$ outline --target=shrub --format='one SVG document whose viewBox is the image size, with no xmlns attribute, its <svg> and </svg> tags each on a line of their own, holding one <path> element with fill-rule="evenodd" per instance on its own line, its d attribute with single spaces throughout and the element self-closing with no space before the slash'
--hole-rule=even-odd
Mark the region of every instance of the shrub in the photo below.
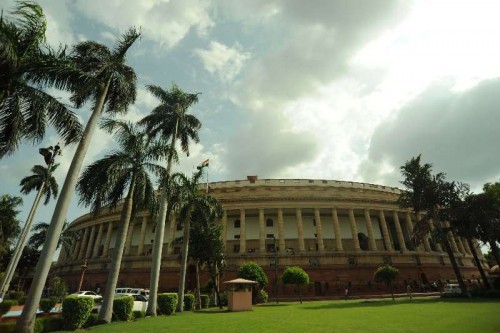
<svg viewBox="0 0 500 333">
<path fill-rule="evenodd" d="M 119 297 L 114 299 L 113 304 L 113 311 L 115 315 L 117 320 L 123 321 L 127 321 L 131 319 L 132 317 L 133 304 L 134 300 L 132 297 L 128 296 L 123 296 L 125 297 Z"/>
<path fill-rule="evenodd" d="M 40 300 L 39 307 L 43 312 L 48 313 L 49 313 L 56 304 L 56 302 L 54 299 L 48 298 L 43 298 Z"/>
<path fill-rule="evenodd" d="M 262 289 L 258 291 L 257 294 L 256 302 L 259 304 L 260 303 L 267 303 L 268 301 L 268 295 L 266 291 Z"/>
<path fill-rule="evenodd" d="M 62 331 L 64 328 L 64 319 L 61 317 L 49 316 L 44 319 L 43 326 L 43 332 L 49 333 L 48 332 Z"/>
<path fill-rule="evenodd" d="M 195 295 L 193 294 L 185 294 L 184 297 L 184 310 L 187 311 L 192 311 L 194 307 L 195 299 Z"/>
<path fill-rule="evenodd" d="M 0 304 L 0 315 L 4 315 L 5 313 L 9 312 L 10 308 L 14 305 L 15 305 L 14 301 L 10 300 L 6 300 L 1 303 Z"/>
<path fill-rule="evenodd" d="M 8 322 L 4 323 L 0 323 L 0 332 L 5 333 L 15 333 L 16 322 Z"/>
<path fill-rule="evenodd" d="M 90 315 L 83 325 L 83 328 L 86 328 L 97 325 L 98 323 L 98 314 L 96 313 L 91 313 Z"/>
<path fill-rule="evenodd" d="M 159 294 L 157 298 L 158 306 L 159 309 L 162 314 L 170 315 L 174 313 L 177 306 L 178 301 L 178 297 L 176 293 L 166 293 L 162 294 Z"/>
<path fill-rule="evenodd" d="M 18 300 L 22 297 L 24 296 L 25 298 L 25 295 L 23 291 L 12 291 L 14 292 L 10 292 L 9 297 L 12 300 Z"/>
<path fill-rule="evenodd" d="M 202 294 L 204 295 L 200 295 L 201 301 L 201 308 L 208 308 L 209 306 L 209 302 L 210 298 L 209 295 L 208 295 Z"/>
<path fill-rule="evenodd" d="M 268 284 L 268 280 L 267 276 L 261 266 L 254 262 L 248 262 L 241 266 L 238 271 L 237 276 L 239 278 L 241 278 L 256 281 L 261 288 Z"/>
<path fill-rule="evenodd" d="M 146 312 L 144 311 L 133 311 L 133 317 L 134 319 L 138 319 L 145 318 L 146 314 Z"/>
<path fill-rule="evenodd" d="M 94 303 L 93 299 L 91 297 L 87 297 L 67 296 L 63 301 L 62 307 L 62 311 L 64 322 L 65 329 L 71 330 L 75 330 L 81 327 L 87 320 L 91 313 Z"/>
<path fill-rule="evenodd" d="M 225 291 L 220 293 L 220 299 L 223 306 L 227 306 L 228 302 L 228 295 L 227 291 Z"/>
<path fill-rule="evenodd" d="M 26 301 L 27 297 L 23 295 L 24 296 L 20 296 L 18 299 L 18 305 L 24 305 Z"/>
<path fill-rule="evenodd" d="M 44 329 L 44 319 L 42 318 L 40 318 L 35 320 L 34 331 L 34 333 L 43 333 Z"/>
</svg>

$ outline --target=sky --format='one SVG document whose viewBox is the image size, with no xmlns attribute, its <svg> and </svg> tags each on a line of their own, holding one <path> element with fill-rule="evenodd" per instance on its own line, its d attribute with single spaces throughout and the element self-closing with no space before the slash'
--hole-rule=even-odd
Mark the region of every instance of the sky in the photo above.
<svg viewBox="0 0 500 333">
<path fill-rule="evenodd" d="M 398 186 L 401 179 L 399 167 L 412 157 L 422 154 L 423 162 L 432 163 L 434 171 L 446 173 L 447 179 L 468 183 L 473 191 L 480 191 L 484 183 L 500 180 L 499 130 L 500 118 L 500 34 L 500 1 L 464 0 L 439 1 L 351 0 L 302 1 L 298 0 L 146 0 L 136 1 L 114 0 L 92 0 L 40 1 L 47 18 L 47 41 L 51 46 L 72 45 L 85 40 L 93 40 L 112 47 L 119 36 L 132 26 L 140 27 L 143 35 L 128 52 L 127 61 L 135 70 L 138 77 L 138 94 L 136 102 L 122 119 L 136 121 L 149 113 L 160 102 L 147 92 L 144 85 L 155 84 L 167 89 L 174 83 L 187 92 L 200 92 L 199 102 L 189 110 L 201 120 L 200 143 L 191 145 L 189 157 L 182 155 L 174 171 L 189 172 L 205 159 L 210 158 L 209 181 L 244 180 L 248 174 L 261 178 L 330 179 Z M 20 195 L 19 183 L 34 164 L 44 164 L 37 148 L 53 145 L 60 139 L 50 130 L 44 141 L 36 145 L 24 143 L 15 154 L 0 160 L 0 194 Z M 85 161 L 86 166 L 113 149 L 113 138 L 99 129 L 95 134 Z M 65 147 L 56 176 L 61 188 L 75 148 Z M 75 193 L 68 215 L 69 222 L 90 210 L 78 205 L 78 197 Z M 40 209 L 35 221 L 50 222 L 55 202 Z M 25 196 L 20 218 L 25 220 L 35 193 Z M 0 0 L 0 6 L 6 17 L 16 2 Z M 76 111 L 84 124 L 88 121 L 90 105 Z M 50 89 L 50 93 L 65 101 L 68 93 Z"/>
</svg>

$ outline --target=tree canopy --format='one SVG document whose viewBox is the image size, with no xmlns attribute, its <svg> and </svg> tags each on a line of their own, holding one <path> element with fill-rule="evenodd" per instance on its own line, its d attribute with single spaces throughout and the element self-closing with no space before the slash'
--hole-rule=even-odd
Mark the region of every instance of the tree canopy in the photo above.
<svg viewBox="0 0 500 333">
<path fill-rule="evenodd" d="M 285 284 L 293 284 L 297 286 L 299 291 L 300 297 L 300 301 L 302 304 L 302 293 L 300 287 L 301 285 L 305 285 L 309 284 L 309 277 L 307 273 L 300 267 L 296 266 L 290 266 L 292 267 L 287 267 L 283 273 L 282 278 L 282 282 Z"/>
<path fill-rule="evenodd" d="M 262 288 L 268 284 L 268 278 L 261 266 L 254 262 L 247 262 L 239 268 L 237 275 L 238 278 L 241 278 L 256 281 L 259 285 Z"/>
<path fill-rule="evenodd" d="M 0 256 L 5 255 L 9 250 L 13 242 L 14 242 L 20 231 L 20 222 L 17 216 L 19 212 L 18 208 L 23 204 L 22 198 L 5 194 L 0 197 Z"/>
<path fill-rule="evenodd" d="M 399 274 L 399 270 L 396 268 L 389 265 L 385 265 L 380 267 L 379 267 L 375 273 L 374 274 L 374 280 L 379 283 L 384 283 L 388 286 L 390 287 L 393 300 L 394 300 L 394 296 L 392 288 L 392 284 L 396 279 Z"/>
</svg>

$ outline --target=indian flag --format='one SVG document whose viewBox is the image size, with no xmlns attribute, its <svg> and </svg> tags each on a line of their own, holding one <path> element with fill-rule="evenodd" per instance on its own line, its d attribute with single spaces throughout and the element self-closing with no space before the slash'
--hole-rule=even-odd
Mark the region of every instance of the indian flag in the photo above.
<svg viewBox="0 0 500 333">
<path fill-rule="evenodd" d="M 197 166 L 197 169 L 200 169 L 204 167 L 208 167 L 209 165 L 209 159 L 205 159 L 207 160 L 204 160 L 201 164 Z"/>
</svg>

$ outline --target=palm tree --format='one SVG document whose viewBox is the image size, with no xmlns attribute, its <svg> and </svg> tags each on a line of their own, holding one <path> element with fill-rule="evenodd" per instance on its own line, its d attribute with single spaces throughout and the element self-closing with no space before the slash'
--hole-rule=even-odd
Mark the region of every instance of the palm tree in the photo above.
<svg viewBox="0 0 500 333">
<path fill-rule="evenodd" d="M 71 101 L 78 107 L 90 100 L 93 104 L 93 110 L 80 141 L 70 166 L 59 198 L 57 202 L 40 258 L 35 271 L 34 279 L 27 297 L 27 301 L 17 324 L 17 332 L 28 333 L 33 331 L 36 312 L 38 305 L 51 265 L 52 260 L 62 229 L 83 162 L 99 117 L 104 110 L 110 113 L 126 113 L 128 106 L 134 102 L 136 97 L 136 76 L 134 70 L 126 64 L 126 53 L 141 34 L 134 28 L 130 28 L 116 44 L 113 50 L 109 50 L 106 46 L 92 41 L 81 42 L 75 46 L 69 56 L 68 71 L 74 69 L 81 74 L 70 77 L 72 82 L 67 83 L 72 93 Z"/>
<path fill-rule="evenodd" d="M 80 195 L 80 203 L 92 206 L 93 213 L 99 213 L 102 207 L 108 206 L 112 209 L 117 207 L 120 200 L 126 195 L 123 202 L 121 218 L 115 249 L 111 256 L 111 262 L 102 306 L 99 315 L 99 320 L 106 322 L 111 322 L 114 291 L 117 283 L 126 239 L 130 221 L 136 213 L 145 208 L 149 208 L 153 214 L 157 203 L 155 196 L 154 187 L 148 172 L 152 172 L 159 176 L 165 172 L 164 168 L 152 163 L 167 156 L 170 148 L 161 141 L 150 140 L 147 134 L 135 125 L 121 121 L 106 119 L 103 123 L 103 128 L 113 133 L 119 145 L 119 149 L 110 153 L 100 160 L 96 161 L 85 169 L 77 184 L 77 189 Z"/>
<path fill-rule="evenodd" d="M 44 222 L 40 222 L 33 226 L 31 230 L 33 234 L 31 236 L 28 241 L 30 247 L 38 249 L 42 247 L 46 237 L 49 226 L 49 224 Z M 58 248 L 62 247 L 62 250 L 69 252 L 74 242 L 77 237 L 77 232 L 69 228 L 69 223 L 65 220 L 61 235 L 57 247 Z"/>
<path fill-rule="evenodd" d="M 35 165 L 31 170 L 33 174 L 22 179 L 20 184 L 22 193 L 28 195 L 31 191 L 36 190 L 37 194 L 22 231 L 15 248 L 15 250 L 8 265 L 5 278 L 0 288 L 0 297 L 3 298 L 8 289 L 8 288 L 20 259 L 28 237 L 28 235 L 41 199 L 45 197 L 44 203 L 46 206 L 49 202 L 51 197 L 56 198 L 58 194 L 58 185 L 53 173 L 60 164 L 53 164 L 54 160 L 50 158 L 47 168 L 41 165 Z M 56 154 L 60 149 L 56 149 Z"/>
<path fill-rule="evenodd" d="M 183 226 L 182 254 L 178 295 L 178 311 L 183 312 L 183 304 L 186 272 L 190 238 L 191 223 L 200 223 L 204 220 L 212 220 L 216 217 L 222 215 L 222 207 L 220 203 L 216 198 L 204 193 L 200 188 L 199 181 L 204 173 L 202 168 L 190 178 L 181 173 L 177 173 L 172 176 L 172 180 L 176 187 L 180 189 L 180 199 L 176 204 L 180 222 Z"/>
<path fill-rule="evenodd" d="M 54 51 L 44 44 L 46 28 L 46 20 L 42 8 L 34 2 L 20 2 L 13 12 L 11 21 L 0 16 L 0 158 L 14 152 L 21 141 L 26 139 L 35 142 L 42 141 L 48 123 L 54 126 L 59 135 L 63 138 L 66 144 L 74 142 L 78 139 L 82 131 L 82 126 L 75 114 L 62 103 L 41 88 L 55 85 L 54 77 L 47 72 L 49 64 L 56 65 L 50 71 L 58 71 L 56 59 L 64 56 L 64 50 Z M 42 82 L 38 81 L 44 76 L 51 78 Z"/>
<path fill-rule="evenodd" d="M 421 155 L 406 162 L 400 169 L 404 178 L 401 182 L 405 187 L 398 200 L 398 204 L 403 208 L 412 208 L 414 215 L 422 217 L 415 223 L 412 235 L 412 239 L 416 245 L 421 244 L 425 237 L 431 234 L 435 242 L 441 242 L 444 246 L 458 282 L 462 290 L 465 291 L 465 285 L 455 257 L 448 238 L 448 234 L 453 231 L 451 227 L 446 227 L 441 225 L 440 221 L 449 221 L 452 215 L 450 210 L 452 202 L 457 202 L 460 198 L 463 186 L 454 182 L 447 182 L 443 173 L 432 175 L 432 165 L 427 163 L 421 166 Z M 432 221 L 436 221 L 433 225 Z"/>
<path fill-rule="evenodd" d="M 191 139 L 198 144 L 199 140 L 198 131 L 201 127 L 201 122 L 194 116 L 187 113 L 189 107 L 198 102 L 198 94 L 192 94 L 183 92 L 175 83 L 170 90 L 166 91 L 158 86 L 149 85 L 147 88 L 155 97 L 159 99 L 161 104 L 154 109 L 151 114 L 141 120 L 141 124 L 145 125 L 147 131 L 151 137 L 161 136 L 166 140 L 171 139 L 171 149 L 167 161 L 167 177 L 163 184 L 168 184 L 173 162 L 176 160 L 175 146 L 178 139 L 180 140 L 181 148 L 189 157 L 189 143 Z M 151 316 L 156 316 L 158 286 L 159 280 L 164 232 L 168 209 L 168 195 L 167 190 L 168 186 L 164 186 L 162 191 L 161 204 L 156 223 L 156 229 L 152 259 L 152 263 L 150 285 L 150 293 L 148 305 L 147 314 Z"/>
</svg>

